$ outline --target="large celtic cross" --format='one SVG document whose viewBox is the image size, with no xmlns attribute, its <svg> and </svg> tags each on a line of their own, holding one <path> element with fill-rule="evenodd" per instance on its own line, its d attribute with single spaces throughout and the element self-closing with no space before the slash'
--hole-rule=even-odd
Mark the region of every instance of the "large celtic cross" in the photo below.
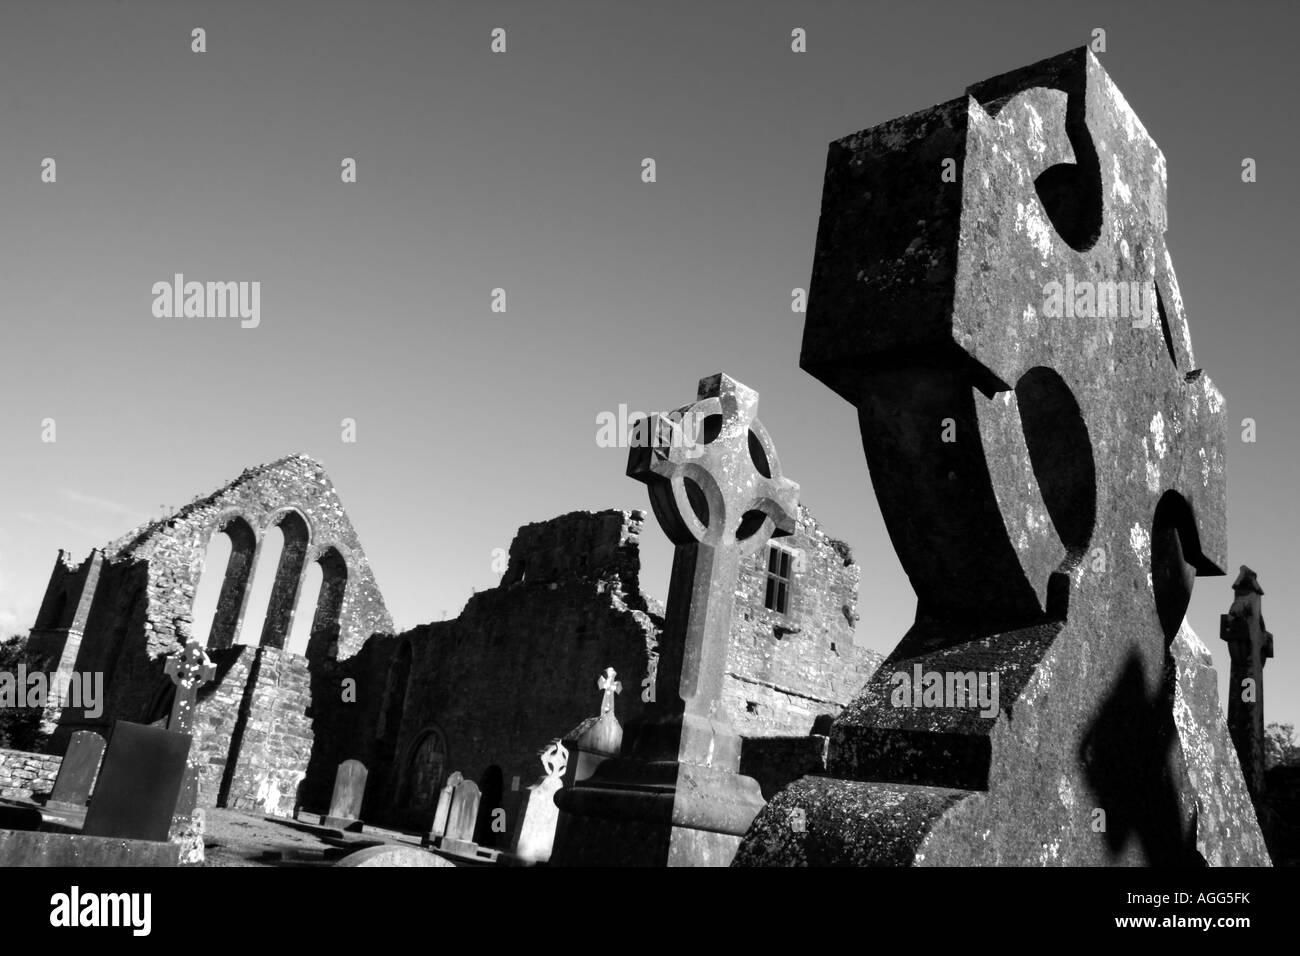
<svg viewBox="0 0 1300 956">
<path fill-rule="evenodd" d="M 655 516 L 676 547 L 668 604 L 666 633 L 661 644 L 656 699 L 663 708 L 685 713 L 680 758 L 703 764 L 732 762 L 732 754 L 716 751 L 723 725 L 717 714 L 722 692 L 735 591 L 741 562 L 773 537 L 790 534 L 795 528 L 798 485 L 783 476 L 773 443 L 757 417 L 758 392 L 721 373 L 700 380 L 697 401 L 672 413 L 651 416 L 648 434 L 656 438 L 631 448 L 627 474 L 648 486 Z"/>
</svg>

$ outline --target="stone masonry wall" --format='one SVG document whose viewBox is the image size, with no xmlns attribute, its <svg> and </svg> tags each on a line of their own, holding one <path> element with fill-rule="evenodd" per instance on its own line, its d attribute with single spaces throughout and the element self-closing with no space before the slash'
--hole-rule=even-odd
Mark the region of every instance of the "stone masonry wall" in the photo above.
<svg viewBox="0 0 1300 956">
<path fill-rule="evenodd" d="M 537 754 L 552 740 L 599 711 L 601 693 L 595 683 L 606 666 L 614 666 L 624 687 L 615 708 L 624 722 L 642 711 L 641 684 L 663 623 L 661 615 L 640 592 L 638 537 L 644 513 L 609 511 L 594 514 L 576 513 L 522 528 L 511 547 L 509 564 L 500 586 L 473 596 L 458 619 L 424 625 L 386 642 L 388 661 L 394 660 L 404 641 L 411 647 L 411 669 L 398 733 L 387 765 L 372 766 L 370 780 L 391 798 L 379 811 L 400 818 L 404 778 L 413 749 L 430 730 L 440 731 L 446 742 L 445 774 L 457 770 L 477 782 L 491 765 L 500 766 L 507 792 L 515 775 L 524 787 L 542 773 Z M 383 697 L 386 689 L 378 673 L 371 677 L 367 694 Z"/>
<path fill-rule="evenodd" d="M 0 749 L 0 797 L 11 799 L 30 799 L 37 794 L 49 793 L 52 789 L 62 761 L 62 757 L 5 749 Z"/>
<path fill-rule="evenodd" d="M 860 571 L 843 545 L 828 537 L 801 504 L 795 534 L 774 540 L 774 545 L 791 550 L 799 560 L 792 561 L 793 577 L 787 614 L 780 614 L 764 607 L 768 561 L 767 547 L 762 549 L 740 570 L 722 708 L 743 737 L 806 735 L 819 715 L 838 713 L 859 691 L 881 660 L 880 655 L 854 644 L 854 630 L 857 619 L 857 591 Z"/>
</svg>

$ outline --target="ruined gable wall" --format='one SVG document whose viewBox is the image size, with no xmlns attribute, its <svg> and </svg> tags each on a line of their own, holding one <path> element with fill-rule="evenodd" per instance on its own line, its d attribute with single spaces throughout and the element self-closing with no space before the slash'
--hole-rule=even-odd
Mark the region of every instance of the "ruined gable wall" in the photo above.
<svg viewBox="0 0 1300 956">
<path fill-rule="evenodd" d="M 801 504 L 795 533 L 774 542 L 803 556 L 802 569 L 795 563 L 789 608 L 784 616 L 764 607 L 768 554 L 766 546 L 743 564 L 738 581 L 722 706 L 732 724 L 745 737 L 767 737 L 808 734 L 817 715 L 836 714 L 856 695 L 880 661 L 880 656 L 853 643 L 860 569 L 846 553 L 846 545 L 837 548 Z"/>
</svg>

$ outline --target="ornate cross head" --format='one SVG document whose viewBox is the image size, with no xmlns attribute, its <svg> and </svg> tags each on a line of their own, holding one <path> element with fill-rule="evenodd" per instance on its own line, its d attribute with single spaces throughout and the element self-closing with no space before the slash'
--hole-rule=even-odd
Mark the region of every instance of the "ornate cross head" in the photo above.
<svg viewBox="0 0 1300 956">
<path fill-rule="evenodd" d="M 210 662 L 202 645 L 195 640 L 190 640 L 184 647 L 180 653 L 169 658 L 164 667 L 164 673 L 182 690 L 196 689 L 215 675 L 215 667 Z"/>
<path fill-rule="evenodd" d="M 630 450 L 627 474 L 649 486 L 653 509 L 666 534 L 676 544 L 704 543 L 717 547 L 734 544 L 744 553 L 753 553 L 771 537 L 791 534 L 795 527 L 798 484 L 783 476 L 775 447 L 757 416 L 758 393 L 722 372 L 700 380 L 697 401 L 671 413 L 652 415 L 648 431 L 651 436 L 671 435 L 671 440 L 643 442 Z"/>
<path fill-rule="evenodd" d="M 561 740 L 555 739 L 543 752 L 540 758 L 545 771 L 548 777 L 555 778 L 562 777 L 567 768 L 568 752 Z"/>
</svg>

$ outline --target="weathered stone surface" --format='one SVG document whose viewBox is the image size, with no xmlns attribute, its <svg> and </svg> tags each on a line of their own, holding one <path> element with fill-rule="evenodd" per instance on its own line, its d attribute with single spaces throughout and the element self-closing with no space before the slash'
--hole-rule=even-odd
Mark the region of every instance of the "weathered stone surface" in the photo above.
<svg viewBox="0 0 1300 956">
<path fill-rule="evenodd" d="M 740 851 L 736 863 L 798 862 L 991 864 L 1262 863 L 1257 824 L 1242 802 L 1240 770 L 1224 762 L 1201 682 L 1200 654 L 1174 646 L 1196 574 L 1222 574 L 1225 556 L 1224 399 L 1194 363 L 1184 310 L 1165 240 L 1165 160 L 1093 55 L 1083 48 L 977 84 L 963 97 L 845 138 L 830 147 L 801 365 L 856 406 L 871 479 L 887 528 L 918 598 L 917 621 L 832 728 L 828 770 L 838 780 L 803 778 L 772 799 Z M 970 705 L 912 706 L 896 693 L 912 674 L 998 678 L 998 696 L 987 717 Z M 1119 283 L 1142 287 L 1131 314 L 1055 315 L 1052 301 L 1079 283 L 1107 299 Z M 808 826 L 797 834 L 784 819 L 802 809 Z M 944 158 L 956 159 L 957 182 L 941 180 Z"/>
<path fill-rule="evenodd" d="M 95 732 L 80 731 L 72 735 L 68 748 L 60 765 L 47 805 L 58 807 L 85 808 L 98 773 L 105 746 L 104 738 Z"/>
<path fill-rule="evenodd" d="M 62 760 L 59 756 L 6 749 L 0 749 L 0 797 L 17 800 L 30 800 L 33 796 L 50 792 L 57 778 Z"/>
<path fill-rule="evenodd" d="M 180 848 L 174 843 L 91 836 L 0 829 L 0 867 L 170 867 L 178 865 Z"/>
<path fill-rule="evenodd" d="M 82 831 L 85 835 L 131 839 L 168 841 L 186 772 L 186 760 L 192 741 L 191 736 L 159 728 L 119 721 L 114 724 Z"/>
</svg>

